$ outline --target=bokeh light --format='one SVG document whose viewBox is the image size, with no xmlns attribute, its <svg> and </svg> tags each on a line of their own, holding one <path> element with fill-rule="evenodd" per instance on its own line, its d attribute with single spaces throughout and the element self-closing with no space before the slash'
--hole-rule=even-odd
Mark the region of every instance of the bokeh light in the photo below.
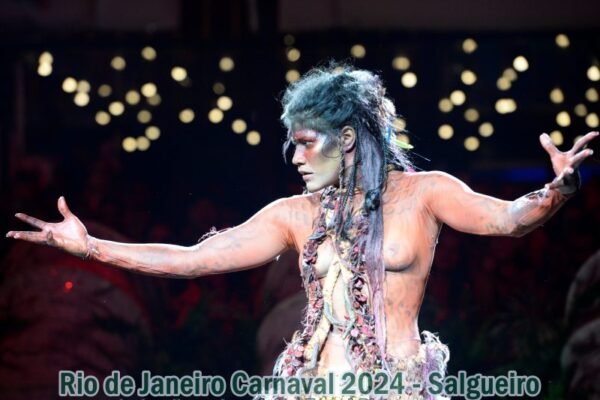
<svg viewBox="0 0 600 400">
<path fill-rule="evenodd" d="M 223 119 L 224 118 L 224 114 L 222 110 L 218 108 L 214 108 L 209 111 L 208 116 L 209 121 L 214 124 L 220 123 Z"/>
<path fill-rule="evenodd" d="M 188 124 L 192 122 L 195 118 L 195 113 L 192 109 L 188 108 L 181 110 L 179 114 L 179 120 L 183 123 Z"/>
<path fill-rule="evenodd" d="M 463 70 L 461 74 L 461 78 L 462 82 L 466 85 L 472 85 L 477 81 L 477 77 L 475 73 L 473 71 L 469 70 Z"/>
<path fill-rule="evenodd" d="M 564 127 L 568 127 L 571 123 L 571 119 L 569 113 L 566 111 L 560 111 L 556 116 L 556 122 L 559 126 Z"/>
<path fill-rule="evenodd" d="M 555 42 L 557 45 L 558 46 L 562 48 L 566 48 L 569 47 L 570 43 L 570 41 L 567 35 L 563 34 L 558 34 L 555 38 Z"/>
<path fill-rule="evenodd" d="M 219 62 L 219 66 L 220 70 L 224 72 L 228 72 L 232 71 L 235 67 L 235 65 L 234 60 L 230 57 L 226 56 L 221 58 Z"/>
<path fill-rule="evenodd" d="M 160 136 L 160 129 L 156 126 L 148 126 L 145 130 L 145 134 L 148 139 L 153 140 L 157 140 Z"/>
<path fill-rule="evenodd" d="M 352 57 L 360 59 L 360 58 L 364 58 L 366 55 L 366 48 L 361 44 L 356 44 L 352 46 L 350 50 L 350 55 L 351 53 Z"/>
<path fill-rule="evenodd" d="M 472 53 L 476 50 L 478 46 L 476 41 L 475 40 L 471 38 L 466 38 L 462 43 L 462 48 L 464 52 L 468 54 Z"/>
<path fill-rule="evenodd" d="M 254 130 L 249 132 L 248 132 L 246 136 L 246 141 L 247 139 L 248 144 L 255 146 L 259 144 L 261 140 L 261 136 L 260 133 Z"/>
<path fill-rule="evenodd" d="M 70 77 L 66 77 L 68 78 L 65 78 L 62 84 L 62 89 L 67 93 L 72 93 L 76 91 L 77 87 L 77 82 L 74 78 Z"/>
<path fill-rule="evenodd" d="M 466 100 L 466 96 L 464 92 L 460 90 L 454 90 L 450 95 L 450 100 L 454 106 L 459 106 L 463 104 L 464 104 Z"/>
<path fill-rule="evenodd" d="M 479 148 L 480 144 L 480 142 L 478 138 L 474 136 L 468 136 L 464 141 L 464 147 L 469 151 L 475 151 Z"/>
<path fill-rule="evenodd" d="M 404 87 L 410 88 L 414 87 L 417 83 L 417 77 L 415 73 L 411 72 L 407 72 L 402 75 L 401 81 Z"/>
<path fill-rule="evenodd" d="M 452 126 L 448 124 L 442 124 L 438 129 L 438 134 L 440 138 L 446 140 L 450 139 L 454 135 L 454 131 Z"/>
<path fill-rule="evenodd" d="M 240 134 L 245 132 L 247 128 L 247 126 L 246 122 L 242 119 L 235 119 L 232 123 L 231 127 L 233 132 L 237 134 Z"/>
<path fill-rule="evenodd" d="M 233 102 L 231 98 L 227 96 L 222 96 L 217 99 L 217 107 L 222 110 L 226 111 L 231 109 L 233 105 Z"/>
<path fill-rule="evenodd" d="M 152 119 L 152 114 L 147 110 L 140 110 L 137 114 L 137 121 L 143 124 L 149 123 Z"/>
<path fill-rule="evenodd" d="M 403 71 L 408 69 L 409 67 L 410 69 L 410 61 L 408 57 L 404 56 L 396 56 L 392 61 L 392 66 L 395 70 L 399 70 Z"/>
<path fill-rule="evenodd" d="M 559 146 L 563 144 L 564 142 L 564 138 L 562 132 L 561 132 L 558 130 L 553 130 L 549 135 L 554 145 Z"/>
<path fill-rule="evenodd" d="M 156 59 L 157 55 L 157 53 L 155 49 L 154 48 L 150 46 L 146 46 L 141 50 L 141 54 L 144 59 L 148 61 L 152 61 Z"/>
<path fill-rule="evenodd" d="M 178 66 L 176 66 L 171 69 L 171 76 L 175 81 L 180 82 L 187 78 L 188 74 L 186 69 L 182 67 Z"/>
<path fill-rule="evenodd" d="M 523 56 L 521 55 L 516 57 L 513 61 L 513 67 L 516 71 L 520 72 L 524 72 L 525 71 L 529 68 L 529 65 L 528 60 Z"/>
<path fill-rule="evenodd" d="M 550 99 L 553 103 L 558 104 L 562 103 L 564 100 L 564 95 L 561 89 L 557 87 L 553 89 L 552 89 L 550 93 Z"/>
<path fill-rule="evenodd" d="M 137 142 L 135 138 L 131 137 L 127 137 L 123 139 L 122 144 L 122 148 L 127 152 L 132 152 L 136 150 L 137 146 Z"/>
<path fill-rule="evenodd" d="M 126 66 L 126 62 L 124 58 L 120 56 L 117 56 L 113 57 L 110 64 L 112 68 L 118 71 L 124 70 Z"/>
<path fill-rule="evenodd" d="M 479 134 L 483 137 L 489 137 L 494 133 L 494 129 L 493 125 L 489 122 L 483 122 L 479 127 L 479 131 L 478 129 Z"/>
</svg>

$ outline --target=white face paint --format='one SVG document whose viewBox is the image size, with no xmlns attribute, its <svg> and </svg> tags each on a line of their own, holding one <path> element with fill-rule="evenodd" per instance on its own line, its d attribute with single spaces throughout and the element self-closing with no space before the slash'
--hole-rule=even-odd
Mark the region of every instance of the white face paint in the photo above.
<svg viewBox="0 0 600 400">
<path fill-rule="evenodd" d="M 310 129 L 301 129 L 293 133 L 292 137 L 292 141 L 295 146 L 294 155 L 292 159 L 292 163 L 297 166 L 309 192 L 314 192 L 330 185 L 338 185 L 342 156 L 339 150 L 335 149 L 328 154 L 324 154 L 323 150 L 326 140 L 325 135 Z"/>
</svg>

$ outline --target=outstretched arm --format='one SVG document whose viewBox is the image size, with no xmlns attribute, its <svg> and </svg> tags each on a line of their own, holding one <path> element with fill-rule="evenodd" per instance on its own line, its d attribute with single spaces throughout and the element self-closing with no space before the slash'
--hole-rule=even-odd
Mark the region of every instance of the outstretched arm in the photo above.
<svg viewBox="0 0 600 400">
<path fill-rule="evenodd" d="M 137 272 L 154 275 L 189 278 L 205 275 L 221 273 L 251 268 L 267 263 L 293 244 L 292 233 L 289 218 L 293 211 L 293 199 L 283 199 L 273 202 L 241 225 L 217 234 L 202 242 L 190 247 L 162 244 L 129 244 L 98 239 L 88 235 L 85 227 L 77 217 L 69 210 L 63 196 L 58 201 L 58 207 L 65 220 L 59 223 L 48 223 L 21 213 L 15 215 L 20 219 L 40 229 L 40 231 L 11 231 L 5 236 L 56 247 L 78 256 L 97 260 Z"/>
<path fill-rule="evenodd" d="M 522 236 L 546 222 L 577 189 L 578 182 L 576 169 L 584 159 L 593 154 L 592 150 L 580 150 L 593 139 L 598 136 L 598 132 L 590 132 L 582 138 L 568 152 L 560 152 L 552 143 L 547 134 L 540 135 L 540 142 L 551 158 L 552 164 L 557 177 L 542 189 L 519 198 L 513 201 L 506 201 L 472 191 L 466 184 L 447 174 L 439 172 L 429 173 L 426 201 L 431 212 L 439 221 L 447 224 L 455 229 L 463 232 L 484 235 Z"/>
</svg>

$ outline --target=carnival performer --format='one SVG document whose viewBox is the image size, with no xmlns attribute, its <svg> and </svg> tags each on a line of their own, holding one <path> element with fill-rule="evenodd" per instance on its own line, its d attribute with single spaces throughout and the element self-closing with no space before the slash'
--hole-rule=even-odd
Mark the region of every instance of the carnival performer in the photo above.
<svg viewBox="0 0 600 400">
<path fill-rule="evenodd" d="M 593 152 L 585 146 L 598 136 L 598 132 L 587 133 L 566 152 L 558 151 L 547 134 L 540 135 L 540 143 L 550 157 L 556 177 L 542 188 L 512 201 L 506 201 L 474 192 L 465 183 L 441 171 L 415 171 L 409 159 L 406 145 L 396 139 L 393 123 L 397 116 L 393 102 L 388 98 L 380 77 L 371 72 L 344 66 L 336 68 L 315 68 L 289 86 L 283 97 L 282 121 L 289 133 L 284 148 L 294 147 L 292 160 L 306 185 L 306 193 L 274 201 L 241 225 L 215 234 L 191 247 L 163 244 L 128 244 L 103 240 L 89 235 L 84 225 L 69 209 L 63 196 L 58 199 L 58 208 L 64 219 L 58 223 L 49 223 L 21 213 L 15 216 L 40 231 L 9 231 L 7 237 L 53 246 L 80 257 L 97 260 L 136 272 L 158 276 L 191 278 L 253 268 L 267 263 L 291 247 L 300 253 L 299 267 L 308 301 L 302 331 L 297 331 L 276 363 L 274 374 L 285 377 L 323 374 L 327 372 L 403 371 L 405 383 L 423 382 L 430 371 L 445 372 L 449 351 L 434 334 L 418 329 L 418 316 L 441 228 L 445 224 L 459 231 L 479 235 L 522 236 L 543 224 L 579 189 L 578 167 Z M 401 394 L 403 398 L 432 398 L 423 390 Z"/>
</svg>

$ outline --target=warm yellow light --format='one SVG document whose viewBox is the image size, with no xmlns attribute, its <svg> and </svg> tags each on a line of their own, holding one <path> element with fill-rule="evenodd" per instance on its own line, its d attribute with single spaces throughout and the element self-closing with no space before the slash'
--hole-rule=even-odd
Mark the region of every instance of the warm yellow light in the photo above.
<svg viewBox="0 0 600 400">
<path fill-rule="evenodd" d="M 217 99 L 217 107 L 222 110 L 225 111 L 230 110 L 233 104 L 232 100 L 230 97 L 226 96 L 222 96 Z"/>
<path fill-rule="evenodd" d="M 499 90 L 505 91 L 510 89 L 512 85 L 511 81 L 508 78 L 504 77 L 500 77 L 497 81 L 497 86 Z"/>
<path fill-rule="evenodd" d="M 517 105 L 514 99 L 508 98 L 501 98 L 496 101 L 495 106 L 496 111 L 501 114 L 507 114 L 516 111 L 517 107 Z"/>
<path fill-rule="evenodd" d="M 195 113 L 192 109 L 188 108 L 187 108 L 179 112 L 179 118 L 182 123 L 186 123 L 187 124 L 192 122 L 195 118 Z"/>
<path fill-rule="evenodd" d="M 556 45 L 562 48 L 566 48 L 570 45 L 570 41 L 567 35 L 563 34 L 558 34 L 555 39 Z"/>
<path fill-rule="evenodd" d="M 171 77 L 176 81 L 180 82 L 186 79 L 188 75 L 187 71 L 185 68 L 178 66 L 171 68 Z"/>
<path fill-rule="evenodd" d="M 598 128 L 599 124 L 599 118 L 597 114 L 595 113 L 591 113 L 586 116 L 585 121 L 588 127 L 593 128 Z"/>
<path fill-rule="evenodd" d="M 587 88 L 585 95 L 586 99 L 590 102 L 597 102 L 599 98 L 599 96 L 598 91 L 594 88 L 589 88 L 588 90 Z"/>
<path fill-rule="evenodd" d="M 295 42 L 295 38 L 294 36 L 290 34 L 286 34 L 283 39 L 284 44 L 287 46 L 292 46 Z"/>
<path fill-rule="evenodd" d="M 111 67 L 114 69 L 119 71 L 124 69 L 126 66 L 126 62 L 124 58 L 120 56 L 115 56 L 111 61 Z"/>
<path fill-rule="evenodd" d="M 410 138 L 405 134 L 399 134 L 397 137 L 399 141 L 406 143 L 406 144 L 410 144 Z"/>
<path fill-rule="evenodd" d="M 260 133 L 254 130 L 249 132 L 248 132 L 246 136 L 247 143 L 254 146 L 259 144 L 261 140 L 261 138 Z"/>
<path fill-rule="evenodd" d="M 287 59 L 291 62 L 295 62 L 299 60 L 301 56 L 301 54 L 299 50 L 295 48 L 290 48 L 287 52 Z"/>
<path fill-rule="evenodd" d="M 438 130 L 438 134 L 441 139 L 447 140 L 453 137 L 454 131 L 451 125 L 447 124 L 444 124 L 440 126 Z"/>
<path fill-rule="evenodd" d="M 479 112 L 474 108 L 470 108 L 466 110 L 465 111 L 464 116 L 467 121 L 472 122 L 476 122 L 479 118 Z"/>
<path fill-rule="evenodd" d="M 447 113 L 450 112 L 453 108 L 454 107 L 450 99 L 446 98 L 442 98 L 439 102 L 438 106 L 441 112 Z"/>
<path fill-rule="evenodd" d="M 234 133 L 239 134 L 243 133 L 247 130 L 247 125 L 245 121 L 241 119 L 235 119 L 232 123 L 231 127 Z"/>
<path fill-rule="evenodd" d="M 518 78 L 518 74 L 517 73 L 514 69 L 510 68 L 506 68 L 503 72 L 502 76 L 507 79 L 511 81 L 511 82 L 516 80 Z"/>
<path fill-rule="evenodd" d="M 160 129 L 156 126 L 148 126 L 145 130 L 145 134 L 148 139 L 153 140 L 157 140 L 160 136 Z"/>
<path fill-rule="evenodd" d="M 222 95 L 225 91 L 225 87 L 221 82 L 217 82 L 213 84 L 212 88 L 214 93 L 218 95 Z"/>
<path fill-rule="evenodd" d="M 285 77 L 286 81 L 290 83 L 296 81 L 300 78 L 300 74 L 298 70 L 294 69 L 291 69 L 287 71 Z"/>
<path fill-rule="evenodd" d="M 147 46 L 142 49 L 141 54 L 144 59 L 148 61 L 152 61 L 152 60 L 156 59 L 157 54 L 156 50 L 152 47 L 151 46 Z"/>
<path fill-rule="evenodd" d="M 407 70 L 410 66 L 410 61 L 407 57 L 403 56 L 396 56 L 392 61 L 392 65 L 395 70 Z"/>
<path fill-rule="evenodd" d="M 135 138 L 131 137 L 127 137 L 123 139 L 122 144 L 123 149 L 128 152 L 132 152 L 136 150 L 137 146 L 137 142 Z"/>
<path fill-rule="evenodd" d="M 89 82 L 85 80 L 80 80 L 77 84 L 76 90 L 79 92 L 82 92 L 89 93 L 91 89 L 91 86 Z"/>
<path fill-rule="evenodd" d="M 571 119 L 569 113 L 565 111 L 562 111 L 557 114 L 556 119 L 557 124 L 562 127 L 566 127 L 570 125 L 571 123 Z"/>
<path fill-rule="evenodd" d="M 41 53 L 38 59 L 38 63 L 41 64 L 52 64 L 54 59 L 51 53 L 47 51 L 43 51 L 45 52 Z"/>
<path fill-rule="evenodd" d="M 53 69 L 51 64 L 47 63 L 40 63 L 38 67 L 37 72 L 39 75 L 44 77 L 48 76 L 52 73 Z"/>
<path fill-rule="evenodd" d="M 108 124 L 110 122 L 111 118 L 109 114 L 107 112 L 103 111 L 98 111 L 95 116 L 95 121 L 96 119 L 97 124 L 104 126 Z"/>
<path fill-rule="evenodd" d="M 147 137 L 143 136 L 139 136 L 136 141 L 137 147 L 138 150 L 142 151 L 146 151 L 150 146 L 150 141 Z"/>
<path fill-rule="evenodd" d="M 523 72 L 527 70 L 529 67 L 528 60 L 523 56 L 521 55 L 516 57 L 513 61 L 513 66 L 515 70 L 519 72 Z"/>
<path fill-rule="evenodd" d="M 489 137 L 494 133 L 494 129 L 493 125 L 489 122 L 483 122 L 479 127 L 479 134 L 483 137 Z"/>
<path fill-rule="evenodd" d="M 463 41 L 462 46 L 464 52 L 469 54 L 474 52 L 477 48 L 477 44 L 475 40 L 471 38 L 468 38 Z"/>
<path fill-rule="evenodd" d="M 466 100 L 466 96 L 464 92 L 460 90 L 454 90 L 450 95 L 450 101 L 451 101 L 453 105 L 458 106 L 463 105 Z"/>
<path fill-rule="evenodd" d="M 125 108 L 124 107 L 123 103 L 119 101 L 115 101 L 110 103 L 108 109 L 111 114 L 115 116 L 119 116 L 119 115 L 123 114 Z"/>
<path fill-rule="evenodd" d="M 126 93 L 125 98 L 126 102 L 131 105 L 135 105 L 139 103 L 140 99 L 141 98 L 139 93 L 135 90 L 130 90 Z"/>
<path fill-rule="evenodd" d="M 556 86 L 550 93 L 550 99 L 553 103 L 558 104 L 563 102 L 564 100 L 564 95 L 561 89 L 557 87 Z"/>
<path fill-rule="evenodd" d="M 600 79 L 600 68 L 596 65 L 592 65 L 594 66 L 590 66 L 587 71 L 587 77 L 592 81 L 599 81 Z"/>
<path fill-rule="evenodd" d="M 582 117 L 586 116 L 587 114 L 587 106 L 586 108 L 585 104 L 579 103 L 581 104 L 577 104 L 574 108 L 574 112 L 577 116 Z"/>
<path fill-rule="evenodd" d="M 350 52 L 353 58 L 364 58 L 366 54 L 366 50 L 364 46 L 360 44 L 356 44 L 351 47 Z"/>
<path fill-rule="evenodd" d="M 474 136 L 469 136 L 471 137 L 467 137 L 464 141 L 464 147 L 469 151 L 474 151 L 478 149 L 480 144 L 480 142 L 478 138 Z"/>
<path fill-rule="evenodd" d="M 406 127 L 406 122 L 404 119 L 400 118 L 396 118 L 393 123 L 393 127 L 396 132 L 399 132 L 403 131 Z"/>
<path fill-rule="evenodd" d="M 150 122 L 152 118 L 152 114 L 147 110 L 140 110 L 137 115 L 137 119 L 140 123 L 145 124 Z"/>
<path fill-rule="evenodd" d="M 90 99 L 88 94 L 84 92 L 77 92 L 74 97 L 74 102 L 77 106 L 81 107 L 86 106 L 89 102 Z"/>
<path fill-rule="evenodd" d="M 62 84 L 62 89 L 67 93 L 73 93 L 77 88 L 77 82 L 74 78 L 70 77 L 66 77 L 68 78 L 65 78 Z"/>
<path fill-rule="evenodd" d="M 210 122 L 215 124 L 219 123 L 223 120 L 224 116 L 224 115 L 223 111 L 218 108 L 214 108 L 210 110 L 208 114 L 208 118 Z"/>
<path fill-rule="evenodd" d="M 98 91 L 98 95 L 101 97 L 106 97 L 110 96 L 112 92 L 112 88 L 108 85 L 107 84 L 103 84 L 99 86 Z"/>
<path fill-rule="evenodd" d="M 574 144 L 578 142 L 583 136 L 581 135 L 579 135 L 575 137 L 573 141 Z"/>
<path fill-rule="evenodd" d="M 563 135 L 560 131 L 556 130 L 554 130 L 549 135 L 554 145 L 559 146 L 563 144 L 564 143 L 564 139 Z"/>
<path fill-rule="evenodd" d="M 462 82 L 466 85 L 472 85 L 477 81 L 477 77 L 475 73 L 473 71 L 469 70 L 463 70 L 461 74 L 461 78 Z"/>
<path fill-rule="evenodd" d="M 146 100 L 148 104 L 152 106 L 159 106 L 162 100 L 161 96 L 158 93 L 150 97 Z"/>
<path fill-rule="evenodd" d="M 227 57 L 222 57 L 219 62 L 219 68 L 224 72 L 229 72 L 233 70 L 235 66 L 234 60 L 230 57 L 225 56 Z"/>
<path fill-rule="evenodd" d="M 157 88 L 155 84 L 150 82 L 149 83 L 145 83 L 141 88 L 141 92 L 145 97 L 149 97 L 154 96 L 157 92 Z"/>
<path fill-rule="evenodd" d="M 402 75 L 401 81 L 404 87 L 410 88 L 414 87 L 417 83 L 417 77 L 415 73 L 411 72 L 407 72 Z"/>
</svg>

